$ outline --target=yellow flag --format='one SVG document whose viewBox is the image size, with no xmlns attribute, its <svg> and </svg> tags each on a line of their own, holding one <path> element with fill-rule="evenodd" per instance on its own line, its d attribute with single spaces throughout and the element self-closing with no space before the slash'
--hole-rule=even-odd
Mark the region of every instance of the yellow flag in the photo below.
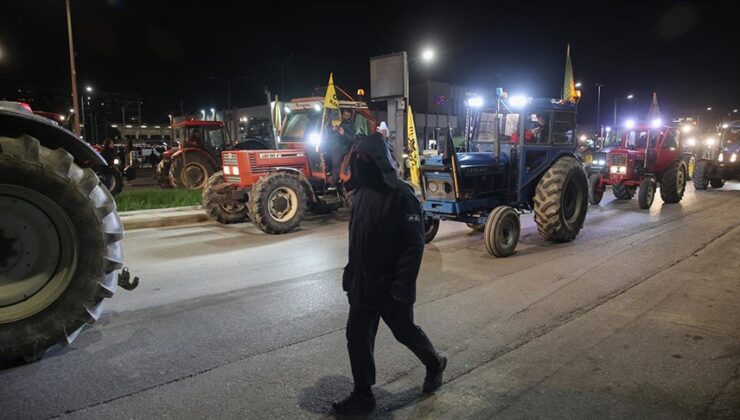
<svg viewBox="0 0 740 420">
<path fill-rule="evenodd" d="M 421 164 L 418 144 L 412 111 L 410 104 L 408 107 L 408 113 L 407 134 L 408 164 L 410 169 L 411 181 L 415 186 L 421 187 Z"/>
<path fill-rule="evenodd" d="M 324 101 L 324 118 L 326 118 L 328 112 L 329 121 L 331 121 L 332 126 L 339 126 L 341 123 L 341 116 L 339 110 L 339 102 L 337 98 L 336 91 L 333 80 L 333 73 L 330 73 L 329 80 Z"/>
<path fill-rule="evenodd" d="M 570 53 L 570 48 L 569 43 L 567 47 L 566 60 L 565 75 L 563 93 L 562 99 L 569 102 L 576 102 L 578 98 L 578 94 L 576 90 L 575 85 L 571 60 Z"/>
</svg>

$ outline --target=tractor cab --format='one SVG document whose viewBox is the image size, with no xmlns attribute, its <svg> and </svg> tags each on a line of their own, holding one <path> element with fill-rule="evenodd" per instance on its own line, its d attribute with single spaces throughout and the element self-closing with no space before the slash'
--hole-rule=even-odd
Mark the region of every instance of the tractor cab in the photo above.
<svg viewBox="0 0 740 420">
<path fill-rule="evenodd" d="M 229 149 L 232 145 L 230 139 L 223 122 L 219 121 L 207 121 L 192 120 L 173 124 L 174 137 L 179 149 L 190 148 L 192 147 L 201 149 L 218 160 L 221 151 Z"/>
<path fill-rule="evenodd" d="M 607 164 L 610 176 L 616 179 L 630 178 L 631 174 L 656 173 L 662 172 L 682 155 L 682 150 L 679 144 L 681 140 L 681 132 L 668 126 L 660 124 L 642 124 L 634 125 L 618 131 L 621 136 L 620 142 L 607 153 Z"/>
<path fill-rule="evenodd" d="M 324 128 L 322 132 L 321 128 L 322 118 L 324 114 L 323 103 L 323 97 L 298 98 L 283 104 L 282 119 L 278 133 L 278 149 L 301 149 L 305 150 L 309 158 L 312 176 L 319 178 L 325 178 L 324 166 L 324 154 L 329 151 L 331 139 L 330 138 L 333 134 L 329 121 L 324 121 Z M 361 138 L 375 132 L 377 123 L 364 102 L 351 100 L 339 100 L 340 112 L 350 116 L 352 131 L 348 135 L 353 138 Z"/>
<path fill-rule="evenodd" d="M 733 121 L 728 123 L 723 124 L 718 144 L 713 137 L 706 140 L 707 147 L 711 148 L 712 151 L 711 156 L 702 156 L 702 159 L 697 163 L 696 172 L 694 179 L 694 185 L 697 190 L 707 189 L 710 185 L 714 188 L 722 188 L 727 180 L 740 180 L 740 121 Z"/>
</svg>

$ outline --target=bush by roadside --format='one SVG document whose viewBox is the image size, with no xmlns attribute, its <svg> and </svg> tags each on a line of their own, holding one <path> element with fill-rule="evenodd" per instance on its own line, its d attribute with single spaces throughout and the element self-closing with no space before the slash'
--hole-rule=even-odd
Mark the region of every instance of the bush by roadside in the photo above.
<svg viewBox="0 0 740 420">
<path fill-rule="evenodd" d="M 116 197 L 118 211 L 129 211 L 151 209 L 179 207 L 197 205 L 201 203 L 201 190 L 173 189 L 163 189 L 154 187 L 152 188 L 125 189 L 122 193 Z"/>
</svg>

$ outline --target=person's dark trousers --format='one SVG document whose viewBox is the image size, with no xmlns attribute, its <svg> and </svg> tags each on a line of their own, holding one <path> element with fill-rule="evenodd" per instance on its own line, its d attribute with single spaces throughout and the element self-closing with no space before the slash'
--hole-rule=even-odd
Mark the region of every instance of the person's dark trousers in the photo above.
<svg viewBox="0 0 740 420">
<path fill-rule="evenodd" d="M 397 340 L 411 350 L 427 368 L 438 369 L 440 365 L 440 359 L 431 342 L 421 328 L 414 324 L 413 317 L 413 303 L 394 302 L 382 308 L 369 308 L 351 304 L 346 332 L 350 362 L 355 386 L 369 386 L 375 384 L 376 374 L 374 359 L 374 345 L 380 318 L 387 324 Z"/>
</svg>

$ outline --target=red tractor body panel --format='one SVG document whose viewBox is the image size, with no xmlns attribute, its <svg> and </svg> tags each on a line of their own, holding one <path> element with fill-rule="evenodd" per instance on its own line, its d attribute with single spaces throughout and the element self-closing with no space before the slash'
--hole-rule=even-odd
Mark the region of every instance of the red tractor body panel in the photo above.
<svg viewBox="0 0 740 420">
<path fill-rule="evenodd" d="M 224 179 L 227 183 L 234 184 L 241 188 L 250 189 L 262 177 L 273 172 L 283 171 L 299 172 L 308 179 L 321 174 L 312 174 L 306 150 L 302 148 L 294 149 L 265 150 L 249 151 L 245 150 L 225 151 L 221 154 L 223 166 Z"/>
</svg>

